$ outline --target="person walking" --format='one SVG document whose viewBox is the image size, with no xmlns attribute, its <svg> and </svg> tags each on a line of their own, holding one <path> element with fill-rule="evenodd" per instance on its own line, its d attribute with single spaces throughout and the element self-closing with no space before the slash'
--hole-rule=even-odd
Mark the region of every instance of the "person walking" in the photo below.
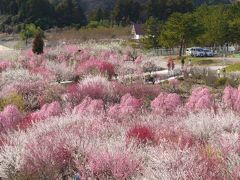
<svg viewBox="0 0 240 180">
<path fill-rule="evenodd" d="M 185 57 L 181 57 L 181 65 L 182 71 L 184 69 L 185 61 Z"/>
<path fill-rule="evenodd" d="M 171 62 L 171 58 L 169 58 L 167 64 L 168 72 L 168 76 L 172 75 L 171 74 L 171 65 L 172 67 Z"/>
<path fill-rule="evenodd" d="M 217 71 L 217 75 L 219 79 L 220 78 L 220 74 L 221 72 L 219 68 Z"/>
<path fill-rule="evenodd" d="M 187 70 L 188 68 L 188 73 L 191 74 L 192 68 L 192 61 L 193 60 L 189 59 L 188 63 L 188 67 Z"/>
<path fill-rule="evenodd" d="M 172 58 L 171 65 L 171 73 L 173 77 L 175 75 L 174 71 L 175 67 L 175 63 L 174 62 Z"/>
<path fill-rule="evenodd" d="M 224 67 L 223 70 L 222 70 L 224 78 L 226 77 L 226 69 Z"/>
<path fill-rule="evenodd" d="M 172 57 L 171 56 L 168 60 L 167 66 L 168 68 L 168 76 L 173 76 L 174 74 L 175 63 L 174 62 Z"/>
</svg>

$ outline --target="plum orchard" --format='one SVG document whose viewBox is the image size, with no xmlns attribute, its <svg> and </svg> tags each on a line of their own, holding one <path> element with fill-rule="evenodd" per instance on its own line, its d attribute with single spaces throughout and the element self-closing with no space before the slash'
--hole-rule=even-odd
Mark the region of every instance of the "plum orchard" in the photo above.
<svg viewBox="0 0 240 180">
<path fill-rule="evenodd" d="M 228 86 L 223 92 L 222 103 L 215 103 L 214 97 L 207 88 L 200 87 L 193 89 L 191 96 L 186 100 L 176 93 L 167 93 L 160 90 L 158 85 L 150 87 L 136 81 L 134 85 L 129 85 L 112 80 L 113 74 L 122 74 L 122 67 L 131 69 L 140 76 L 148 58 L 142 56 L 139 61 L 131 62 L 124 61 L 127 51 L 118 46 L 112 47 L 95 46 L 89 47 L 68 45 L 51 49 L 46 49 L 42 55 L 35 55 L 30 51 L 22 52 L 17 61 L 9 63 L 5 61 L 0 61 L 1 75 L 1 100 L 14 94 L 24 99 L 24 107 L 21 111 L 17 108 L 19 101 L 9 101 L 0 113 L 0 132 L 1 138 L 0 161 L 0 170 L 10 179 L 55 179 L 66 176 L 72 177 L 76 172 L 80 173 L 82 179 L 236 179 L 240 178 L 239 170 L 240 164 L 239 152 L 240 146 L 239 136 L 240 128 L 239 102 L 240 90 Z M 71 80 L 78 76 L 78 80 L 69 85 L 62 85 L 56 81 Z"/>
</svg>

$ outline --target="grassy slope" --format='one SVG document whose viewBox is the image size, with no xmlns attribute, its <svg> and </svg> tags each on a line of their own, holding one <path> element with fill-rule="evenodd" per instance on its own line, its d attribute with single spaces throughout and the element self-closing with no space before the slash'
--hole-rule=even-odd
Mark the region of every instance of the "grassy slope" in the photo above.
<svg viewBox="0 0 240 180">
<path fill-rule="evenodd" d="M 226 69 L 227 72 L 233 72 L 240 71 L 240 63 L 234 63 L 236 64 L 229 65 Z"/>
<path fill-rule="evenodd" d="M 46 38 L 51 41 L 56 41 L 60 40 L 69 41 L 76 41 L 78 42 L 87 41 L 92 39 L 96 40 L 109 39 L 129 39 L 131 35 L 131 28 L 129 27 L 112 27 L 108 28 L 104 27 L 100 27 L 98 28 L 89 28 L 77 30 L 73 29 L 66 30 L 62 30 L 55 32 L 51 32 L 46 34 Z"/>
</svg>

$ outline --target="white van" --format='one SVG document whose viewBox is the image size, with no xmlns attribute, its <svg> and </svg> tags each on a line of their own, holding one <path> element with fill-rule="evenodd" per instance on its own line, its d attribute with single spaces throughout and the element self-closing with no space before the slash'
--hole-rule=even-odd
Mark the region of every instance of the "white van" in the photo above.
<svg viewBox="0 0 240 180">
<path fill-rule="evenodd" d="M 186 53 L 186 55 L 194 57 L 204 57 L 205 56 L 205 52 L 204 52 L 203 48 L 199 47 L 193 47 L 191 48 L 187 48 Z"/>
<path fill-rule="evenodd" d="M 204 49 L 203 49 L 205 53 L 205 57 L 213 57 L 214 56 L 214 52 L 213 51 L 206 48 Z"/>
</svg>

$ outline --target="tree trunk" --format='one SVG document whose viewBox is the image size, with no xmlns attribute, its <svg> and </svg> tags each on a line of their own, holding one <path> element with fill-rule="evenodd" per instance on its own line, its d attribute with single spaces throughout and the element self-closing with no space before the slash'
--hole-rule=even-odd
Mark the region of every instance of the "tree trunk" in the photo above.
<svg viewBox="0 0 240 180">
<path fill-rule="evenodd" d="M 228 56 L 228 55 L 229 51 L 228 53 L 229 48 L 229 44 L 227 42 L 226 47 L 226 56 Z"/>
<path fill-rule="evenodd" d="M 183 44 L 184 40 L 181 40 L 180 48 L 179 53 L 180 58 L 182 55 L 182 51 L 184 43 Z"/>
</svg>

